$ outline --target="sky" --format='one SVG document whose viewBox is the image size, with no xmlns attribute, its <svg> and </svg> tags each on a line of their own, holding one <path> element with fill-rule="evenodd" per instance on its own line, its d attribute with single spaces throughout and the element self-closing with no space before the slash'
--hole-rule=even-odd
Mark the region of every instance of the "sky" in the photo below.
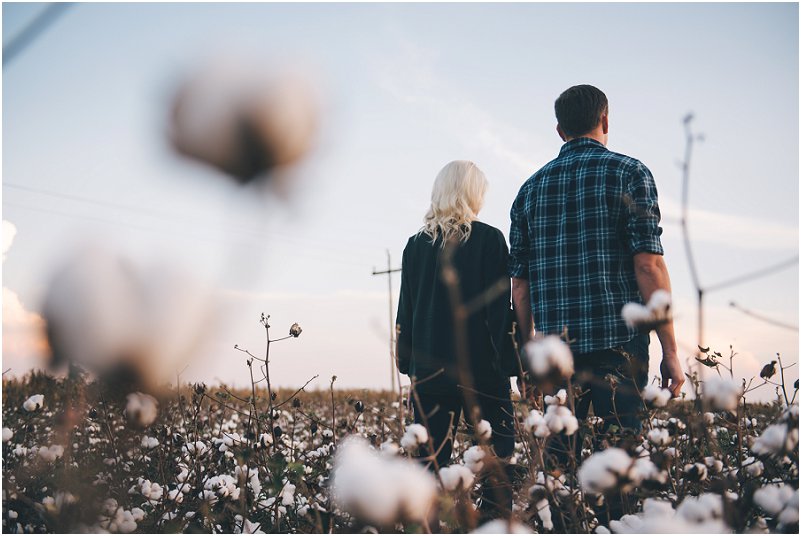
<svg viewBox="0 0 801 536">
<path fill-rule="evenodd" d="M 273 346 L 270 365 L 275 384 L 298 387 L 317 374 L 310 387 L 326 388 L 334 374 L 340 387 L 387 388 L 390 382 L 387 278 L 371 275 L 374 268 L 398 267 L 406 239 L 420 228 L 437 171 L 452 159 L 472 159 L 485 173 L 491 185 L 479 219 L 509 233 L 509 208 L 522 182 L 559 152 L 552 102 L 569 86 L 587 82 L 602 89 L 610 100 L 610 149 L 641 159 L 655 175 L 663 216 L 665 258 L 672 278 L 677 337 L 682 360 L 691 357 L 697 341 L 697 308 L 680 226 L 685 115 L 694 113 L 693 130 L 704 137 L 693 146 L 689 192 L 689 232 L 702 286 L 709 286 L 798 256 L 799 112 L 798 6 L 794 4 L 77 4 L 68 9 L 48 30 L 3 69 L 3 370 L 19 375 L 43 363 L 41 304 L 54 270 L 87 241 L 119 249 L 144 263 L 171 262 L 212 285 L 219 301 L 216 331 L 185 372 L 184 378 L 246 385 L 248 370 L 234 343 L 260 355 L 265 349 L 260 313 L 270 314 L 273 332 L 281 333 L 298 321 L 304 334 Z M 258 58 L 258 65 L 301 65 L 313 80 L 320 100 L 320 128 L 312 152 L 288 174 L 291 190 L 285 198 L 238 188 L 221 173 L 180 156 L 171 149 L 166 133 L 170 99 L 183 76 L 212 56 Z M 767 277 L 707 294 L 704 343 L 727 355 L 733 345 L 736 375 L 751 377 L 778 352 L 786 363 L 798 362 L 798 332 L 755 319 L 729 306 L 731 301 L 756 314 L 798 327 L 798 264 Z M 42 9 L 42 4 L 3 4 L 3 45 Z M 659 346 L 652 334 L 651 372 L 658 372 Z M 397 273 L 392 282 L 394 304 L 399 290 Z M 755 394 L 768 399 L 774 394 L 766 388 Z"/>
</svg>

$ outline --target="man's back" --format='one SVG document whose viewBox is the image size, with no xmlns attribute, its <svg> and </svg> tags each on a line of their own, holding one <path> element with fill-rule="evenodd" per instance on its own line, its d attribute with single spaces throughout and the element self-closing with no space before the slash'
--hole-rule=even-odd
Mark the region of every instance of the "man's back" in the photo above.
<svg viewBox="0 0 801 536">
<path fill-rule="evenodd" d="M 644 252 L 662 254 L 656 188 L 650 171 L 637 160 L 608 150 L 602 143 L 587 137 L 580 137 L 565 143 L 558 157 L 546 165 L 524 183 L 512 207 L 510 274 L 529 281 L 535 328 L 544 334 L 560 334 L 566 328 L 574 352 L 583 353 L 614 347 L 629 341 L 636 335 L 622 320 L 619 312 L 626 302 L 641 301 L 633 265 L 633 254 Z"/>
</svg>

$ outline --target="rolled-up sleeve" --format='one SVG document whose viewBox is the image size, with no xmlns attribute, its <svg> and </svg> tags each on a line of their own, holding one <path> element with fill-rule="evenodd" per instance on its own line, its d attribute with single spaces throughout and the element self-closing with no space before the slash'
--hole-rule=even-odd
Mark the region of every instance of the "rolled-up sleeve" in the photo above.
<svg viewBox="0 0 801 536">
<path fill-rule="evenodd" d="M 661 218 L 655 181 L 649 169 L 639 162 L 628 176 L 628 182 L 625 186 L 625 198 L 627 209 L 626 235 L 629 249 L 633 254 L 645 252 L 664 255 L 661 239 L 662 229 L 659 224 Z"/>
<path fill-rule="evenodd" d="M 512 206 L 510 213 L 511 225 L 509 237 L 510 241 L 509 260 L 509 273 L 510 277 L 523 279 L 529 279 L 529 257 L 530 253 L 526 207 L 527 190 L 524 186 L 520 191 Z"/>
</svg>

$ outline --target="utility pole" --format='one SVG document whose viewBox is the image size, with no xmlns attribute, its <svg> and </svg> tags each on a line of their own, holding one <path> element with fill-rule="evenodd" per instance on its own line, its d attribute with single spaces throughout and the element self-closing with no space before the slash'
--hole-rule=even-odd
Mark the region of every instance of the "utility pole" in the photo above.
<svg viewBox="0 0 801 536">
<path fill-rule="evenodd" d="M 389 307 L 389 342 L 390 370 L 392 391 L 396 391 L 396 370 L 394 354 L 395 340 L 395 328 L 393 320 L 392 277 L 392 273 L 401 271 L 400 267 L 393 269 L 391 266 L 391 258 L 389 250 L 387 250 L 387 270 L 383 271 L 377 271 L 373 268 L 372 276 L 387 275 L 388 279 Z"/>
</svg>

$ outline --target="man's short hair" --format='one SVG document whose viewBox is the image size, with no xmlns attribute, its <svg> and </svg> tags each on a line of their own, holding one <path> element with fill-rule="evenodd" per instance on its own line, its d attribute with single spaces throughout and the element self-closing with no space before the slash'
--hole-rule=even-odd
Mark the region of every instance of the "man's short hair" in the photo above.
<svg viewBox="0 0 801 536">
<path fill-rule="evenodd" d="M 588 133 L 596 128 L 604 114 L 608 112 L 608 101 L 606 95 L 596 87 L 589 85 L 576 85 L 562 92 L 555 102 L 555 111 L 558 124 L 565 135 L 572 138 L 578 137 Z"/>
</svg>

